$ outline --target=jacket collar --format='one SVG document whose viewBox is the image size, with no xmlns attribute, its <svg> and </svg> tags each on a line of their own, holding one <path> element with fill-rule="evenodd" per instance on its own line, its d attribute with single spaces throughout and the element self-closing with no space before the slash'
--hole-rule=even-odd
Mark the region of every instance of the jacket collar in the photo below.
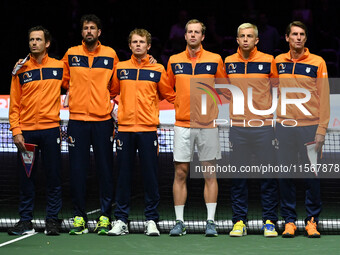
<svg viewBox="0 0 340 255">
<path fill-rule="evenodd" d="M 258 51 L 257 52 L 257 48 L 256 45 L 252 51 L 251 51 L 248 59 L 244 59 L 242 55 L 241 51 L 239 47 L 238 48 L 237 52 L 240 58 L 245 61 L 251 61 L 254 57 Z"/>
<path fill-rule="evenodd" d="M 131 56 L 131 60 L 134 65 L 137 66 L 145 66 L 145 65 L 149 64 L 149 55 L 147 54 L 141 61 L 141 63 L 139 63 L 137 58 L 132 54 Z"/>
<path fill-rule="evenodd" d="M 48 53 L 45 54 L 42 60 L 42 62 L 43 63 L 39 64 L 34 56 L 30 53 L 29 59 L 31 60 L 33 64 L 38 66 L 39 65 L 43 65 L 47 63 L 48 59 Z"/>
<path fill-rule="evenodd" d="M 203 53 L 204 51 L 203 46 L 201 45 L 200 49 L 197 53 L 196 51 L 196 58 L 199 59 Z M 191 59 L 192 57 L 190 56 L 188 47 L 187 45 L 185 52 L 188 58 Z"/>
<path fill-rule="evenodd" d="M 85 52 L 90 55 L 93 55 L 99 52 L 101 47 L 101 44 L 99 40 L 98 39 L 97 49 L 96 47 L 95 51 L 90 52 L 90 50 L 89 52 L 84 41 L 83 39 L 82 43 L 82 46 Z"/>
<path fill-rule="evenodd" d="M 308 48 L 304 48 L 304 54 L 298 59 L 295 61 L 300 61 L 307 58 L 310 54 L 309 50 Z M 285 59 L 289 61 L 293 61 L 292 57 L 291 56 L 291 51 L 289 51 L 289 52 L 285 54 Z"/>
</svg>

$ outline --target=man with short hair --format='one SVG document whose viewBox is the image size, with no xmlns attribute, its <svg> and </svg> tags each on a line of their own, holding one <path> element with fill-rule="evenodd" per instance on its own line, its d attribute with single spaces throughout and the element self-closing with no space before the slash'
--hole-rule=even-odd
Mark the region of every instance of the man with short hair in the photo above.
<svg viewBox="0 0 340 255">
<path fill-rule="evenodd" d="M 186 228 L 184 222 L 184 208 L 187 197 L 187 190 L 186 181 L 189 171 L 189 165 L 193 158 L 195 140 L 197 141 L 199 162 L 204 166 L 209 167 L 215 165 L 215 160 L 221 159 L 221 155 L 218 131 L 217 127 L 202 128 L 202 124 L 197 126 L 199 118 L 195 120 L 191 117 L 196 116 L 197 112 L 191 112 L 190 106 L 192 98 L 190 98 L 190 78 L 210 78 L 215 82 L 214 78 L 224 78 L 225 74 L 221 57 L 217 54 L 209 52 L 203 49 L 202 42 L 204 40 L 206 28 L 203 23 L 195 19 L 187 22 L 185 29 L 185 39 L 187 43 L 187 49 L 181 53 L 171 56 L 168 63 L 167 72 L 172 86 L 176 88 L 176 98 L 175 102 L 176 120 L 174 131 L 174 152 L 173 150 L 175 169 L 175 174 L 173 186 L 173 191 L 176 219 L 176 224 L 170 232 L 170 236 L 180 236 L 186 234 Z M 218 185 L 215 174 L 209 172 L 204 174 L 205 180 L 204 194 L 207 210 L 206 236 L 217 236 L 216 226 L 214 220 L 217 203 Z M 206 117 L 201 119 L 207 125 L 211 124 L 213 120 L 217 118 L 218 110 L 216 106 Z"/>
<path fill-rule="evenodd" d="M 230 107 L 230 120 L 231 124 L 229 137 L 231 153 L 230 156 L 231 165 L 235 165 L 238 169 L 242 166 L 246 166 L 251 164 L 252 153 L 256 156 L 256 163 L 264 165 L 274 165 L 275 161 L 274 140 L 275 140 L 273 124 L 272 125 L 273 114 L 266 114 L 258 115 L 251 112 L 248 106 L 249 88 L 252 88 L 252 103 L 254 109 L 261 110 L 267 110 L 271 108 L 272 102 L 272 87 L 278 84 L 274 81 L 278 76 L 273 56 L 258 51 L 256 46 L 259 41 L 257 26 L 250 23 L 242 23 L 237 30 L 237 34 L 238 52 L 225 58 L 225 66 L 228 80 L 232 85 L 236 85 L 242 91 L 245 96 L 244 105 L 245 112 L 241 115 L 237 115 L 233 113 L 233 98 L 231 98 Z M 231 198 L 233 214 L 232 220 L 234 224 L 233 228 L 229 235 L 235 237 L 240 237 L 247 234 L 246 226 L 248 210 L 248 188 L 247 179 L 243 177 L 242 179 L 232 179 L 231 194 Z M 277 213 L 278 201 L 278 194 L 277 179 L 261 179 L 261 196 L 263 227 L 265 237 L 274 237 L 278 235 L 275 229 L 275 225 L 278 219 Z"/>
<path fill-rule="evenodd" d="M 315 152 L 320 156 L 324 142 L 330 116 L 330 110 L 329 87 L 327 69 L 325 62 L 321 57 L 310 53 L 305 46 L 308 37 L 307 28 L 301 21 L 294 21 L 287 26 L 285 37 L 287 42 L 289 43 L 290 51 L 280 55 L 275 58 L 280 80 L 279 90 L 280 89 L 279 103 L 277 109 L 277 114 L 276 135 L 278 143 L 278 164 L 286 166 L 291 166 L 298 163 L 303 165 L 313 163 L 309 160 L 305 143 L 315 142 Z M 320 179 L 311 177 L 305 180 L 306 187 L 305 202 L 307 214 L 305 221 L 306 227 L 305 227 L 308 237 L 319 238 L 320 234 L 317 230 L 317 226 L 322 206 L 320 190 Z M 296 229 L 295 221 L 297 220 L 296 205 L 296 193 L 295 186 L 292 179 L 285 179 L 281 178 L 279 182 L 281 205 L 281 215 L 285 221 L 285 230 L 281 237 L 294 237 Z M 309 111 L 310 115 L 307 115 L 295 106 L 291 105 L 286 105 L 286 114 L 281 109 L 282 89 L 291 88 L 302 88 L 310 91 L 311 97 L 308 102 L 304 103 L 303 107 Z M 287 99 L 295 99 L 304 96 L 300 93 L 286 93 Z"/>
<path fill-rule="evenodd" d="M 170 85 L 164 67 L 160 64 L 150 64 L 148 51 L 151 47 L 151 35 L 146 29 L 135 29 L 130 32 L 128 41 L 132 54 L 131 59 L 117 64 L 117 67 L 112 80 L 111 91 L 111 96 L 115 97 L 120 93 L 118 112 L 117 160 L 119 173 L 117 182 L 116 195 L 116 206 L 114 214 L 116 219 L 112 224 L 112 228 L 108 234 L 113 236 L 124 235 L 128 233 L 128 218 L 130 210 L 131 182 L 135 159 L 137 149 L 141 168 L 143 174 L 145 195 L 145 234 L 149 236 L 159 236 L 160 233 L 156 225 L 159 219 L 159 215 L 157 208 L 160 198 L 158 187 L 158 148 L 157 127 L 159 124 L 159 102 L 160 98 L 165 98 L 172 104 L 175 99 L 175 93 L 173 89 Z"/>
<path fill-rule="evenodd" d="M 23 164 L 20 162 L 20 203 L 19 207 L 20 221 L 13 227 L 8 230 L 8 234 L 21 235 L 29 234 L 35 232 L 32 224 L 35 194 L 35 181 L 37 174 L 39 151 L 41 151 L 42 163 L 46 176 L 47 198 L 45 235 L 59 235 L 59 224 L 58 215 L 62 206 L 60 169 L 61 167 L 61 148 L 60 119 L 59 115 L 60 109 L 60 93 L 64 75 L 65 67 L 63 62 L 55 59 L 48 56 L 48 50 L 51 44 L 51 36 L 49 31 L 40 25 L 29 29 L 28 34 L 30 53 L 28 60 L 22 66 L 13 76 L 11 86 L 9 115 L 10 129 L 13 135 L 13 140 L 18 149 L 19 153 L 28 153 L 25 144 L 35 144 L 35 156 L 32 162 L 33 167 L 31 174 L 26 174 Z"/>
<path fill-rule="evenodd" d="M 71 235 L 88 233 L 87 225 L 86 200 L 86 181 L 90 163 L 90 145 L 92 145 L 95 158 L 96 167 L 98 172 L 100 193 L 100 214 L 95 231 L 100 235 L 106 235 L 110 228 L 110 219 L 113 196 L 113 134 L 114 126 L 111 115 L 112 107 L 108 85 L 113 74 L 115 67 L 119 60 L 115 52 L 112 48 L 102 45 L 99 40 L 102 31 L 101 22 L 97 16 L 92 14 L 81 17 L 81 33 L 83 38 L 82 45 L 73 47 L 68 50 L 62 60 L 67 66 L 67 77 L 69 81 L 69 107 L 70 115 L 68 127 L 68 139 L 70 162 L 70 170 L 72 199 L 74 207 L 74 225 L 69 232 Z"/>
</svg>

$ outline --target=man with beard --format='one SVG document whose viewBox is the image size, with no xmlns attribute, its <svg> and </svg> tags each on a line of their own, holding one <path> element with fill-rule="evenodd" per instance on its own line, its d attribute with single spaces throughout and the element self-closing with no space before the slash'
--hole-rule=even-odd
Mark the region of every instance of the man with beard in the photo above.
<svg viewBox="0 0 340 255">
<path fill-rule="evenodd" d="M 87 224 L 87 217 L 85 209 L 86 205 L 86 179 L 90 164 L 90 145 L 92 145 L 96 165 L 98 172 L 100 188 L 100 203 L 101 215 L 97 222 L 97 226 L 95 230 L 99 235 L 106 235 L 110 228 L 110 224 L 111 206 L 113 198 L 113 134 L 114 124 L 111 116 L 112 106 L 110 99 L 110 93 L 108 84 L 114 72 L 115 66 L 119 60 L 115 52 L 112 48 L 102 45 L 98 39 L 101 34 L 101 20 L 96 16 L 92 14 L 81 17 L 81 31 L 83 40 L 81 45 L 70 48 L 62 59 L 67 67 L 66 77 L 69 79 L 69 108 L 70 114 L 68 126 L 68 136 L 72 199 L 74 207 L 74 222 L 69 234 L 74 235 L 88 233 Z"/>
</svg>

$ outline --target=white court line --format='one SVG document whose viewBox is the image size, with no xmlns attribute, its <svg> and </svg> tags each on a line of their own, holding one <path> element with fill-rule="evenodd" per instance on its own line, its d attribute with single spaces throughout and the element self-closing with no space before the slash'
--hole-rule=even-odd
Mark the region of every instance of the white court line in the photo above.
<svg viewBox="0 0 340 255">
<path fill-rule="evenodd" d="M 7 245 L 21 240 L 32 236 L 36 234 L 38 234 L 38 232 L 36 232 L 32 234 L 28 234 L 17 238 L 7 242 L 0 244 L 0 247 L 6 246 Z"/>
</svg>

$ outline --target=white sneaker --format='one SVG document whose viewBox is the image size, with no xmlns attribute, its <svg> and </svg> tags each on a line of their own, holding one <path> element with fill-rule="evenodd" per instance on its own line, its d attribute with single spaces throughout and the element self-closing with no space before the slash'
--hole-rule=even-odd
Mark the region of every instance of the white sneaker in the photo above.
<svg viewBox="0 0 340 255">
<path fill-rule="evenodd" d="M 127 224 L 126 224 L 122 221 L 121 220 L 117 220 L 117 221 L 112 222 L 112 228 L 108 233 L 109 236 L 115 236 L 124 235 L 129 233 Z"/>
<path fill-rule="evenodd" d="M 145 222 L 145 231 L 144 231 L 147 236 L 160 236 L 160 233 L 155 222 L 152 220 L 150 220 Z"/>
</svg>

